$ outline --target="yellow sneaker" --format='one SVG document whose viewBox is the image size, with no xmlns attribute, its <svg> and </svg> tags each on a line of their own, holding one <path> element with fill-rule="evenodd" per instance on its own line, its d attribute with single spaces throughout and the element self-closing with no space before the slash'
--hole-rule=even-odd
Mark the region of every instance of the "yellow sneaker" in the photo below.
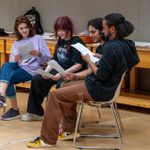
<svg viewBox="0 0 150 150">
<path fill-rule="evenodd" d="M 73 140 L 74 136 L 74 133 L 70 132 L 63 132 L 58 136 L 58 140 L 62 141 L 69 140 Z M 78 137 L 76 138 L 80 137 L 80 133 L 77 133 L 76 137 Z"/>
<path fill-rule="evenodd" d="M 27 142 L 27 147 L 32 148 L 50 148 L 55 146 L 56 145 L 51 145 L 44 142 L 41 138 L 42 137 L 37 137 L 36 139 L 28 143 Z"/>
</svg>

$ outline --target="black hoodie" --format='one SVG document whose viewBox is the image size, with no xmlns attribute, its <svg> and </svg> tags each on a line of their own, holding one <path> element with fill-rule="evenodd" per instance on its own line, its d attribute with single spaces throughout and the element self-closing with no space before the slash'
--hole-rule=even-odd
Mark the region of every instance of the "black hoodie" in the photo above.
<svg viewBox="0 0 150 150">
<path fill-rule="evenodd" d="M 97 75 L 94 75 L 93 73 L 87 76 L 85 80 L 85 84 L 92 98 L 96 101 L 107 101 L 113 98 L 114 94 L 119 83 L 121 79 L 122 75 L 125 71 L 129 70 L 139 62 L 139 58 L 137 52 L 134 42 L 130 40 L 111 40 L 106 43 L 103 48 L 103 52 L 102 57 L 99 62 L 97 73 Z"/>
</svg>

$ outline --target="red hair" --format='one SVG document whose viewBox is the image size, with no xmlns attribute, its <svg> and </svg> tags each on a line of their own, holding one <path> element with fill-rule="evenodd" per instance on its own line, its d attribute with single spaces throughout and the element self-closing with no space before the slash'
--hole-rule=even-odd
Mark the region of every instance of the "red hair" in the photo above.
<svg viewBox="0 0 150 150">
<path fill-rule="evenodd" d="M 63 16 L 58 18 L 57 18 L 54 24 L 54 28 L 56 36 L 57 36 L 57 31 L 58 29 L 62 29 L 66 31 L 67 34 L 70 33 L 70 38 L 72 38 L 73 37 L 74 27 L 73 23 L 69 17 L 67 16 Z"/>
</svg>

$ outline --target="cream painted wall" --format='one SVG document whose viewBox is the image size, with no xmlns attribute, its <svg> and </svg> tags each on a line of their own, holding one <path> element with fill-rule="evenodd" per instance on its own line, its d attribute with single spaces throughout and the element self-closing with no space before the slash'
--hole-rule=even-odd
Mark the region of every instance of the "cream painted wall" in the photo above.
<svg viewBox="0 0 150 150">
<path fill-rule="evenodd" d="M 34 6 L 34 1 L 32 0 L 0 0 L 0 27 L 5 28 L 7 30 L 12 31 L 13 29 L 14 22 L 17 16 L 24 14 L 25 11 L 29 9 L 33 4 Z"/>
<path fill-rule="evenodd" d="M 68 15 L 73 21 L 75 25 L 78 32 L 82 31 L 86 28 L 86 24 L 89 19 L 100 16 L 102 17 L 109 13 L 113 12 L 117 12 L 121 13 L 129 20 L 133 23 L 135 27 L 135 31 L 134 32 L 130 38 L 135 40 L 144 41 L 150 41 L 150 31 L 149 29 L 150 25 L 150 21 L 147 16 L 149 16 L 150 12 L 150 1 L 148 0 L 93 0 L 41 0 L 1 0 L 0 9 L 0 27 L 2 27 L 8 30 L 12 31 L 13 29 L 14 22 L 16 17 L 24 13 L 33 6 L 35 6 L 40 13 L 41 15 L 41 22 L 45 32 L 46 31 L 52 32 L 53 30 L 53 24 L 56 18 L 63 15 Z"/>
</svg>

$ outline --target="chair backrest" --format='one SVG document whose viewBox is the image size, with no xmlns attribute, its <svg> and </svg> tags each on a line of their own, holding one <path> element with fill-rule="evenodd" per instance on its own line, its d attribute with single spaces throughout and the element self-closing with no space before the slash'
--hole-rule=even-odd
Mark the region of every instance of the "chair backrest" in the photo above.
<svg viewBox="0 0 150 150">
<path fill-rule="evenodd" d="M 126 71 L 125 71 L 122 76 L 120 81 L 116 90 L 113 98 L 109 101 L 108 102 L 108 103 L 113 102 L 117 100 L 120 94 L 121 88 L 122 83 L 126 73 Z M 106 103 L 107 103 L 107 102 L 106 101 Z"/>
</svg>

